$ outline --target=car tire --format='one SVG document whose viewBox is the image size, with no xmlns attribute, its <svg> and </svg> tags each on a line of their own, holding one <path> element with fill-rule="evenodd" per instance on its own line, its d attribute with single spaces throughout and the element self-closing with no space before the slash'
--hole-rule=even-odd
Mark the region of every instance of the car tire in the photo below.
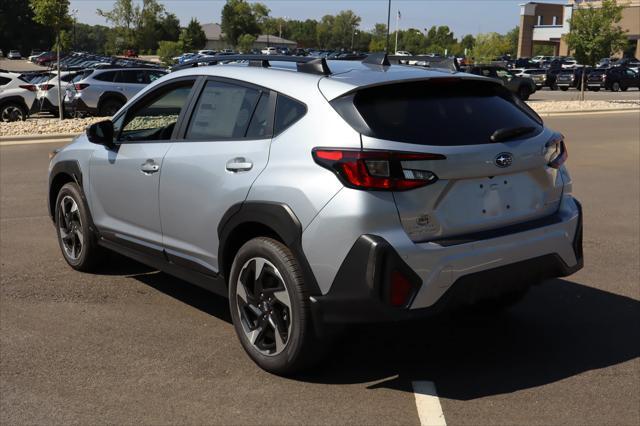
<svg viewBox="0 0 640 426">
<path fill-rule="evenodd" d="M 550 90 L 554 91 L 558 90 L 558 87 L 555 83 L 549 86 L 550 88 Z"/>
<path fill-rule="evenodd" d="M 629 89 L 628 88 L 625 84 L 621 83 L 620 86 L 620 90 L 624 92 L 625 92 Z"/>
<path fill-rule="evenodd" d="M 309 297 L 299 262 L 289 248 L 280 242 L 271 238 L 259 237 L 246 242 L 236 254 L 231 269 L 229 284 L 229 300 L 232 320 L 237 335 L 244 349 L 253 361 L 264 370 L 280 375 L 290 375 L 310 365 L 319 358 L 322 351 L 312 323 Z"/>
<path fill-rule="evenodd" d="M 599 92 L 600 90 L 600 88 L 598 87 L 594 87 L 596 88 L 590 88 L 589 90 L 596 92 Z"/>
<path fill-rule="evenodd" d="M 529 87 L 525 86 L 520 86 L 518 89 L 518 97 L 523 101 L 524 101 L 528 100 L 531 93 L 531 91 Z"/>
<path fill-rule="evenodd" d="M 94 271 L 101 258 L 102 250 L 97 244 L 97 240 L 92 230 L 88 207 L 85 202 L 79 187 L 74 181 L 64 185 L 60 190 L 56 198 L 54 215 L 59 246 L 66 262 L 74 269 L 79 271 L 88 272 Z"/>
<path fill-rule="evenodd" d="M 100 116 L 107 116 L 112 117 L 124 104 L 123 102 L 117 99 L 107 99 L 101 103 L 99 110 Z"/>
<path fill-rule="evenodd" d="M 560 90 L 564 91 L 568 91 L 569 88 L 565 86 L 561 86 L 563 87 L 560 87 Z"/>
<path fill-rule="evenodd" d="M 25 106 L 17 102 L 10 101 L 5 103 L 0 106 L 0 122 L 25 121 L 28 117 L 28 112 Z"/>
<path fill-rule="evenodd" d="M 611 91 L 616 92 L 620 91 L 621 87 L 619 82 L 613 82 L 611 86 Z"/>
</svg>

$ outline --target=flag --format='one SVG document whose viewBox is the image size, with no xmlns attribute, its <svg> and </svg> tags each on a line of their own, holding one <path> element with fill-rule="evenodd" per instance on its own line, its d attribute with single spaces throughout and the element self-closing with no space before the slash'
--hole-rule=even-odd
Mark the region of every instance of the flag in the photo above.
<svg viewBox="0 0 640 426">
<path fill-rule="evenodd" d="M 398 16 L 397 14 L 398 19 L 401 19 L 401 13 L 399 9 L 398 12 Z"/>
</svg>

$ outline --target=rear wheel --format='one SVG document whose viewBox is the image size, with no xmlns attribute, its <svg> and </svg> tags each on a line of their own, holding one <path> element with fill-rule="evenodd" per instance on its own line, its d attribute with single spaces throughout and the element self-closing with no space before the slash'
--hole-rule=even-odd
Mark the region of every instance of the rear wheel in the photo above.
<svg viewBox="0 0 640 426">
<path fill-rule="evenodd" d="M 628 88 L 625 84 L 621 83 L 620 86 L 620 90 L 624 92 L 625 92 L 629 89 Z"/>
<path fill-rule="evenodd" d="M 99 110 L 100 116 L 112 116 L 116 114 L 116 112 L 125 104 L 121 101 L 116 99 L 107 99 L 101 103 Z"/>
<path fill-rule="evenodd" d="M 620 91 L 621 87 L 619 82 L 613 82 L 611 86 L 611 90 L 615 92 L 616 92 Z"/>
<path fill-rule="evenodd" d="M 90 224 L 88 209 L 81 195 L 79 186 L 75 183 L 67 183 L 62 187 L 57 196 L 55 212 L 55 218 L 58 240 L 63 256 L 68 264 L 73 268 L 80 271 L 88 272 L 94 269 L 100 258 L 100 249 L 93 234 L 90 229 Z"/>
<path fill-rule="evenodd" d="M 525 101 L 528 100 L 531 93 L 531 90 L 526 86 L 520 86 L 518 90 L 518 96 L 521 100 Z"/>
<path fill-rule="evenodd" d="M 8 102 L 1 105 L 0 108 L 0 121 L 2 122 L 25 121 L 28 116 L 28 112 L 24 106 L 16 102 Z"/>
<path fill-rule="evenodd" d="M 272 373 L 286 375 L 291 374 L 310 364 L 318 355 L 318 341 L 313 330 L 308 295 L 298 261 L 290 250 L 283 244 L 273 239 L 261 237 L 251 240 L 242 246 L 235 258 L 231 269 L 229 285 L 229 298 L 231 314 L 235 330 L 243 347 L 252 360 L 262 368 Z"/>
</svg>

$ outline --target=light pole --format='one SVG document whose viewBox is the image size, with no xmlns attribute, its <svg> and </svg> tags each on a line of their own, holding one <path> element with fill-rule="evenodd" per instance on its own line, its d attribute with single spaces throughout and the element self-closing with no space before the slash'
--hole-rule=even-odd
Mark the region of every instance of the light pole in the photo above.
<svg viewBox="0 0 640 426">
<path fill-rule="evenodd" d="M 352 31 L 351 46 L 351 50 L 353 53 L 354 45 L 354 38 L 355 36 L 358 32 L 359 31 L 354 28 L 353 33 Z"/>
<path fill-rule="evenodd" d="M 390 22 L 391 4 L 391 0 L 388 0 L 388 14 L 387 27 L 386 38 L 385 49 L 385 53 L 388 53 L 389 44 L 390 26 Z"/>
</svg>

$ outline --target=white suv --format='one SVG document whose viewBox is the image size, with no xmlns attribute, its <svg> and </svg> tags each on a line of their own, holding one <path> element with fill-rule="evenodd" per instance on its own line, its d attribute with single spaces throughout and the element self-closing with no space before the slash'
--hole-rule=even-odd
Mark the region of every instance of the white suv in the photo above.
<svg viewBox="0 0 640 426">
<path fill-rule="evenodd" d="M 37 89 L 36 85 L 29 83 L 21 74 L 6 72 L 0 72 L 0 121 L 5 122 L 16 121 L 20 120 L 23 121 L 27 119 L 34 105 Z"/>
</svg>

